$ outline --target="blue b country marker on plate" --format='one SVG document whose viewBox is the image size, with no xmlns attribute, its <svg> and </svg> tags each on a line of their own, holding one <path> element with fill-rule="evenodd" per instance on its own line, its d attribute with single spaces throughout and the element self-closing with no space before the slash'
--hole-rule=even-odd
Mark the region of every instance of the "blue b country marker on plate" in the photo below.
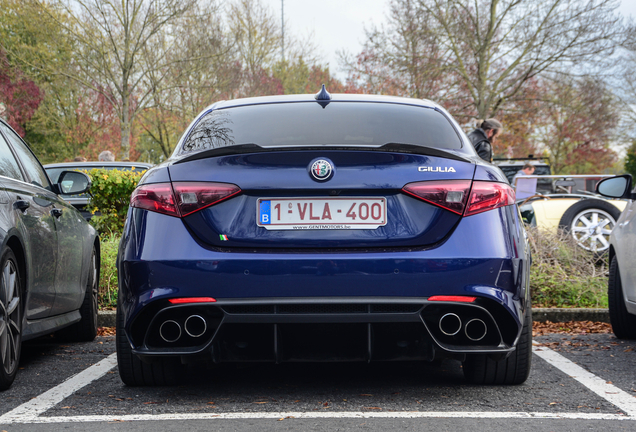
<svg viewBox="0 0 636 432">
<path fill-rule="evenodd" d="M 271 222 L 271 201 L 267 200 L 265 200 L 260 202 L 260 207 L 259 212 L 260 224 L 264 224 L 263 225 L 272 223 Z"/>
</svg>

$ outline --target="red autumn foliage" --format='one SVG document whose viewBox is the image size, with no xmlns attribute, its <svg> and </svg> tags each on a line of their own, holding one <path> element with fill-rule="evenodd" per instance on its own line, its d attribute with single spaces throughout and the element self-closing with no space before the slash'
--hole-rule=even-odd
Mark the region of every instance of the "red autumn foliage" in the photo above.
<svg viewBox="0 0 636 432">
<path fill-rule="evenodd" d="M 32 81 L 25 77 L 21 71 L 10 64 L 4 51 L 0 50 L 0 101 L 5 105 L 5 111 L 2 115 L 20 136 L 25 136 L 25 131 L 23 127 L 31 118 L 37 109 L 43 98 L 43 94 L 37 85 Z"/>
<path fill-rule="evenodd" d="M 261 67 L 258 67 L 252 72 L 246 69 L 241 69 L 239 73 L 241 78 L 239 82 L 244 84 L 239 88 L 237 97 L 250 97 L 255 96 L 278 95 L 283 94 L 284 91 L 282 83 L 279 79 L 273 77 L 269 71 Z"/>
<path fill-rule="evenodd" d="M 75 118 L 72 126 L 65 134 L 67 142 L 71 147 L 77 149 L 78 154 L 85 157 L 89 160 L 96 160 L 99 153 L 105 150 L 109 150 L 116 154 L 120 151 L 121 133 L 118 120 L 112 104 L 108 102 L 103 94 L 90 90 L 85 90 L 78 97 L 77 103 L 74 114 Z"/>
<path fill-rule="evenodd" d="M 317 65 L 313 65 L 310 70 L 309 76 L 305 90 L 306 93 L 315 93 L 320 89 L 322 84 L 324 84 L 330 93 L 358 93 L 361 91 L 352 83 L 345 84 L 336 78 L 332 77 L 328 68 Z"/>
</svg>

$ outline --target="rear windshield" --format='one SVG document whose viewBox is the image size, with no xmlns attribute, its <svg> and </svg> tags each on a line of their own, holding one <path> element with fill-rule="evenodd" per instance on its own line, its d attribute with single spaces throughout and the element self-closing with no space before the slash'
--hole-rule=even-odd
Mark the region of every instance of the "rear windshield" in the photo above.
<svg viewBox="0 0 636 432">
<path fill-rule="evenodd" d="M 369 146 L 374 147 L 392 143 L 419 145 L 434 148 L 461 149 L 461 140 L 452 125 L 441 113 L 430 108 L 388 103 L 332 102 L 324 107 L 315 102 L 264 104 L 215 110 L 207 114 L 197 123 L 183 143 L 180 153 L 184 154 L 235 145 L 254 144 L 264 147 L 288 147 L 321 145 Z"/>
</svg>

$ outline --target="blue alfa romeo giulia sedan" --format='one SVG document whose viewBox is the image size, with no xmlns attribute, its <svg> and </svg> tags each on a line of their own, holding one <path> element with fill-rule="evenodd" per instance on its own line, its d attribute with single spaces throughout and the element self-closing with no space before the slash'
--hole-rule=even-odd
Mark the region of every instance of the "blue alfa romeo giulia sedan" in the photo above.
<svg viewBox="0 0 636 432">
<path fill-rule="evenodd" d="M 203 360 L 211 362 L 388 361 L 428 361 L 448 357 L 460 360 L 467 380 L 484 384 L 521 384 L 528 378 L 531 360 L 531 319 L 528 283 L 530 256 L 513 192 L 501 170 L 480 160 L 456 121 L 441 107 L 427 100 L 363 95 L 330 94 L 324 89 L 316 95 L 277 96 L 217 102 L 204 111 L 189 125 L 170 160 L 148 171 L 133 194 L 118 258 L 120 292 L 117 314 L 117 350 L 120 377 L 127 385 L 160 385 L 178 382 L 182 365 Z"/>
</svg>

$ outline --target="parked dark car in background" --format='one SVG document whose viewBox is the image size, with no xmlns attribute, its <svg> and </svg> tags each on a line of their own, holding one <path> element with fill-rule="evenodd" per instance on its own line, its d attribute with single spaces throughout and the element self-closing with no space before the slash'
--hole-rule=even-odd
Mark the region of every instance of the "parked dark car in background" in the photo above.
<svg viewBox="0 0 636 432">
<path fill-rule="evenodd" d="M 42 166 L 26 144 L 5 122 L 0 120 L 0 355 L 2 365 L 0 369 L 0 390 L 8 389 L 14 380 L 18 369 L 22 341 L 55 332 L 63 340 L 89 341 L 95 339 L 97 328 L 97 309 L 99 270 L 99 239 L 94 228 L 89 225 L 75 208 L 60 198 L 60 193 L 85 193 L 90 186 L 90 178 L 83 173 L 72 171 L 60 172 L 57 183 L 51 183 Z"/>
<path fill-rule="evenodd" d="M 416 361 L 451 358 L 463 361 L 463 372 L 470 382 L 486 384 L 521 384 L 530 372 L 532 324 L 528 285 L 529 250 L 511 186 L 500 169 L 482 161 L 457 123 L 441 106 L 425 100 L 363 95 L 329 95 L 324 89 L 320 94 L 267 97 L 220 102 L 203 111 L 186 131 L 170 160 L 146 172 L 133 195 L 118 255 L 117 353 L 120 377 L 127 385 L 157 385 L 177 383 L 182 364 L 189 362 Z"/>
<path fill-rule="evenodd" d="M 93 169 L 122 170 L 131 170 L 137 172 L 141 172 L 146 170 L 153 166 L 152 164 L 140 162 L 132 162 L 116 161 L 112 162 L 96 161 L 90 161 L 88 162 L 72 162 L 56 163 L 44 165 L 44 168 L 52 182 L 56 183 L 60 174 L 64 171 L 78 170 L 83 171 L 89 171 Z M 86 208 L 90 197 L 87 193 L 81 194 L 63 195 L 64 199 L 78 209 L 82 215 L 87 220 L 91 220 L 92 214 Z"/>
</svg>

